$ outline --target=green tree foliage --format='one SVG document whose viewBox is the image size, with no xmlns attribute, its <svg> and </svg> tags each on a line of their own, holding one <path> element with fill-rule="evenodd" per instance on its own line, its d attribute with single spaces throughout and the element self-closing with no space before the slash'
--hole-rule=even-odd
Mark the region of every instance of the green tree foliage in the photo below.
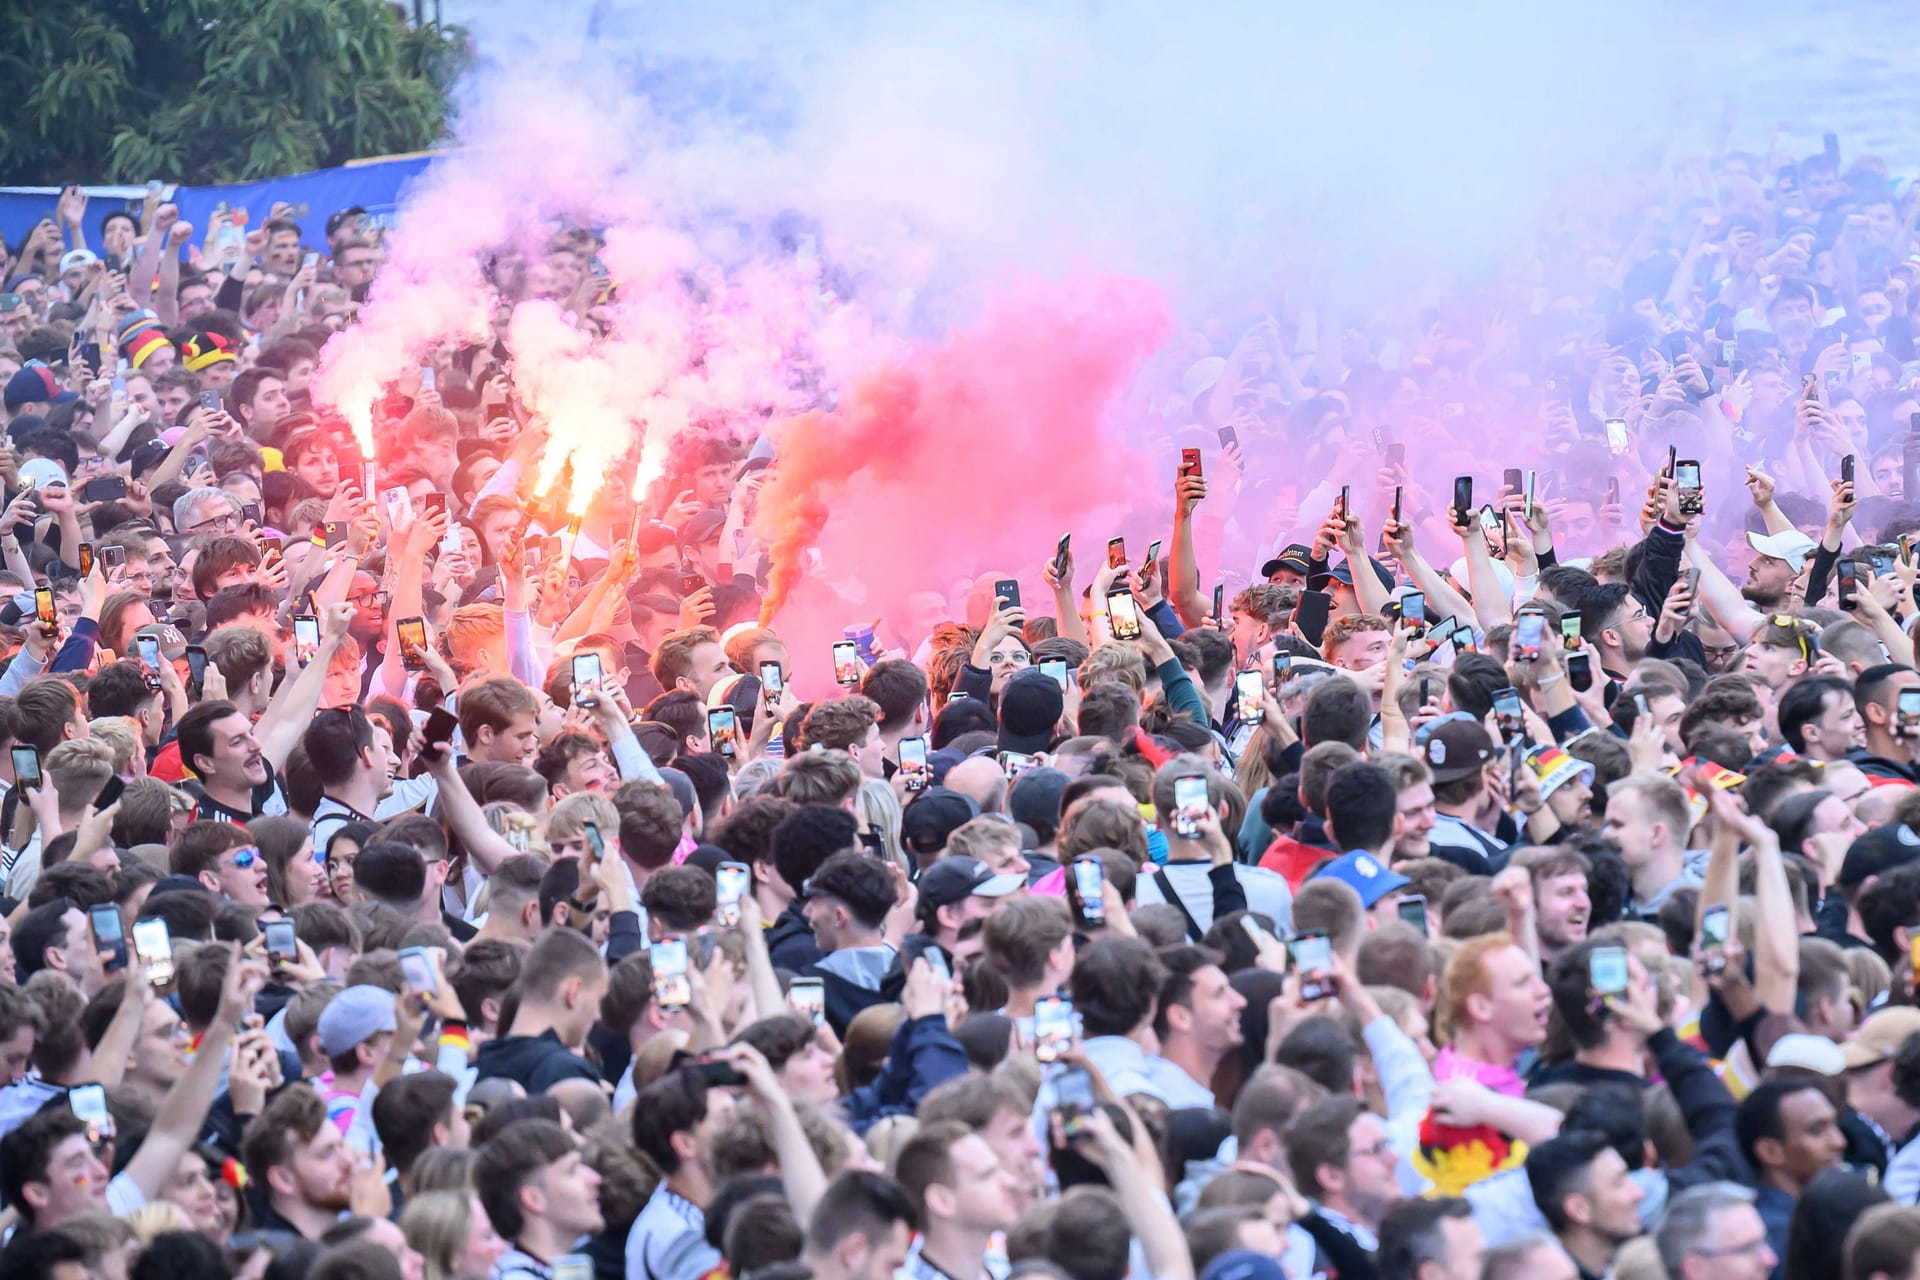
<svg viewBox="0 0 1920 1280">
<path fill-rule="evenodd" d="M 420 150 L 440 139 L 448 120 L 448 90 L 467 60 L 466 34 L 458 27 L 407 25 L 397 6 L 381 0 L 0 0 L 0 84 L 8 85 L 9 109 L 0 116 L 0 184 L 162 180 L 187 183 L 254 180 L 343 163 L 355 158 Z"/>
</svg>

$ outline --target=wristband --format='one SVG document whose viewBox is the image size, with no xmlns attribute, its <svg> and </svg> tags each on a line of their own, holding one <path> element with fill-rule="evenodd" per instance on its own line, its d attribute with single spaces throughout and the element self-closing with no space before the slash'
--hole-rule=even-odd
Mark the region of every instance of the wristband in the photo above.
<svg viewBox="0 0 1920 1280">
<path fill-rule="evenodd" d="M 1565 674 L 1556 674 L 1548 678 L 1536 679 L 1535 684 L 1536 689 L 1544 689 L 1560 682 L 1566 679 Z"/>
<path fill-rule="evenodd" d="M 448 1019 L 442 1023 L 439 1039 L 440 1048 L 457 1048 L 464 1052 L 471 1050 L 471 1041 L 467 1022 Z"/>
</svg>

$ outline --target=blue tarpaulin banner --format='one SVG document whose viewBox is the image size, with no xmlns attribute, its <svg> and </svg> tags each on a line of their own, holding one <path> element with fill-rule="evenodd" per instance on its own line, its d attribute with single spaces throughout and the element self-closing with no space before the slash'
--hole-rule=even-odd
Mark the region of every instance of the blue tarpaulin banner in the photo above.
<svg viewBox="0 0 1920 1280">
<path fill-rule="evenodd" d="M 308 206 L 301 224 L 305 245 L 325 250 L 325 221 L 332 212 L 356 205 L 364 206 L 379 226 L 391 222 L 408 182 L 424 171 L 433 157 L 421 154 L 359 162 L 345 166 L 234 185 L 169 186 L 164 197 L 179 206 L 183 218 L 195 227 L 194 246 L 203 240 L 208 217 L 219 202 L 248 210 L 250 228 L 259 227 L 275 201 Z M 0 188 L 0 233 L 16 248 L 38 221 L 53 215 L 58 188 Z M 85 224 L 89 247 L 100 250 L 99 222 L 114 209 L 138 210 L 145 193 L 144 185 L 82 185 L 90 197 Z"/>
</svg>

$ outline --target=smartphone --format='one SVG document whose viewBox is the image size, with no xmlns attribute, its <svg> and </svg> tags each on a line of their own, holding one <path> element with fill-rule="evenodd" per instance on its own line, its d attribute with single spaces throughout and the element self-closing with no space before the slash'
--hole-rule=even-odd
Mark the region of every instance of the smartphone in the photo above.
<svg viewBox="0 0 1920 1280">
<path fill-rule="evenodd" d="M 1471 476 L 1457 476 L 1454 482 L 1453 495 L 1453 508 L 1457 520 L 1464 522 L 1473 509 L 1473 482 Z"/>
<path fill-rule="evenodd" d="M 592 857 L 596 860 L 605 857 L 606 849 L 604 838 L 597 823 L 590 822 L 583 824 L 582 830 L 586 838 L 588 849 Z"/>
<path fill-rule="evenodd" d="M 1840 469 L 1840 478 L 1843 483 L 1850 484 L 1854 482 L 1855 455 L 1850 453 L 1843 456 Z"/>
<path fill-rule="evenodd" d="M 1726 966 L 1724 951 L 1729 932 L 1730 910 L 1725 904 L 1710 907 L 1703 913 L 1701 927 L 1701 944 L 1704 950 L 1706 973 L 1713 974 L 1723 972 Z"/>
<path fill-rule="evenodd" d="M 1569 650 L 1578 649 L 1582 638 L 1581 616 L 1576 612 L 1570 612 L 1562 615 L 1561 628 L 1564 646 Z"/>
<path fill-rule="evenodd" d="M 1516 689 L 1510 686 L 1496 690 L 1493 697 L 1493 708 L 1498 726 L 1504 738 L 1509 742 L 1516 741 L 1522 732 L 1524 723 L 1522 702 Z"/>
<path fill-rule="evenodd" d="M 1184 839 L 1196 839 L 1200 837 L 1199 822 L 1210 813 L 1207 779 L 1203 776 L 1189 775 L 1175 779 L 1174 791 L 1175 811 L 1173 817 L 1176 835 Z"/>
<path fill-rule="evenodd" d="M 748 864 L 735 861 L 722 862 L 716 869 L 717 903 L 716 921 L 723 927 L 732 927 L 740 921 L 740 901 L 748 890 L 752 878 Z"/>
<path fill-rule="evenodd" d="M 1902 736 L 1920 736 L 1920 689 L 1903 689 L 1898 694 L 1896 711 L 1899 731 Z"/>
<path fill-rule="evenodd" d="M 395 486 L 387 489 L 380 494 L 381 505 L 390 528 L 399 525 L 411 523 L 413 519 L 413 512 L 411 494 L 405 487 Z"/>
<path fill-rule="evenodd" d="M 1080 917 L 1085 923 L 1095 925 L 1104 923 L 1104 905 L 1103 898 L 1104 872 L 1101 857 L 1097 854 L 1085 854 L 1071 862 L 1073 882 Z"/>
<path fill-rule="evenodd" d="M 11 760 L 17 786 L 38 788 L 44 785 L 39 749 L 30 745 L 17 745 L 11 748 Z"/>
<path fill-rule="evenodd" d="M 1213 591 L 1211 616 L 1217 621 L 1224 620 L 1225 599 L 1224 594 L 1225 588 L 1224 583 L 1217 583 Z"/>
<path fill-rule="evenodd" d="M 398 957 L 406 983 L 415 990 L 423 994 L 432 994 L 438 989 L 431 957 L 423 947 L 414 946 L 402 949 Z"/>
<path fill-rule="evenodd" d="M 852 641 L 840 641 L 832 644 L 832 658 L 835 682 L 840 686 L 849 687 L 857 685 L 859 678 L 858 646 Z"/>
<path fill-rule="evenodd" d="M 1143 580 L 1149 578 L 1157 569 L 1162 543 L 1159 539 L 1149 544 L 1148 552 L 1142 562 L 1140 573 Z"/>
<path fill-rule="evenodd" d="M 316 252 L 308 252 L 303 257 L 303 268 L 310 269 L 317 267 L 319 260 L 319 254 Z"/>
<path fill-rule="evenodd" d="M 1605 427 L 1609 449 L 1615 454 L 1624 454 L 1629 451 L 1631 444 L 1626 421 L 1622 418 L 1608 418 L 1605 423 Z M 1617 501 L 1617 481 L 1613 481 L 1610 491 Z"/>
<path fill-rule="evenodd" d="M 96 1083 L 77 1085 L 68 1091 L 68 1101 L 73 1115 L 85 1123 L 88 1143 L 94 1147 L 114 1137 L 113 1122 L 109 1111 L 104 1087 Z"/>
<path fill-rule="evenodd" d="M 93 800 L 92 807 L 97 811 L 103 811 L 109 808 L 119 800 L 125 789 L 125 781 L 117 775 L 111 775 Z"/>
<path fill-rule="evenodd" d="M 899 770 L 904 776 L 904 785 L 909 792 L 916 792 L 926 789 L 930 778 L 929 749 L 927 740 L 923 737 L 901 739 L 899 746 Z"/>
<path fill-rule="evenodd" d="M 651 944 L 649 951 L 655 1001 L 662 1008 L 682 1009 L 690 1003 L 691 989 L 688 973 L 688 956 L 686 940 L 682 937 L 672 937 Z"/>
<path fill-rule="evenodd" d="M 317 657 L 320 645 L 319 618 L 310 614 L 294 616 L 294 654 L 297 665 L 304 668 Z"/>
<path fill-rule="evenodd" d="M 1241 725 L 1257 725 L 1263 721 L 1264 713 L 1265 682 L 1258 669 L 1238 672 L 1235 677 L 1236 715 Z"/>
<path fill-rule="evenodd" d="M 1590 955 L 1589 966 L 1590 987 L 1596 995 L 1603 997 L 1622 995 L 1627 990 L 1629 979 L 1627 953 L 1623 947 L 1613 946 L 1604 946 L 1595 949 Z"/>
<path fill-rule="evenodd" d="M 147 981 L 156 987 L 165 986 L 173 980 L 172 944 L 165 919 L 156 917 L 136 921 L 132 929 L 134 952 L 143 967 Z"/>
<path fill-rule="evenodd" d="M 36 614 L 39 621 L 46 626 L 58 626 L 58 621 L 54 601 L 54 594 L 51 588 L 37 588 L 35 592 Z"/>
<path fill-rule="evenodd" d="M 292 962 L 298 959 L 296 927 L 292 919 L 279 919 L 266 922 L 264 928 L 266 949 L 271 960 Z"/>
<path fill-rule="evenodd" d="M 137 656 L 142 666 L 148 674 L 154 674 L 158 672 L 160 664 L 160 652 L 158 638 L 151 636 L 136 636 L 135 641 Z"/>
<path fill-rule="evenodd" d="M 1275 686 L 1279 685 L 1287 679 L 1290 673 L 1292 655 L 1285 652 L 1275 652 L 1272 661 L 1272 679 Z"/>
<path fill-rule="evenodd" d="M 1678 506 L 1681 515 L 1698 515 L 1704 511 L 1704 498 L 1699 461 L 1690 459 L 1681 459 L 1674 464 L 1674 477 L 1678 493 Z"/>
<path fill-rule="evenodd" d="M 1122 587 L 1110 593 L 1107 599 L 1109 617 L 1113 636 L 1119 640 L 1136 640 L 1142 633 L 1137 603 L 1127 588 Z"/>
<path fill-rule="evenodd" d="M 439 746 L 450 742 L 454 733 L 458 727 L 458 717 L 443 706 L 430 712 L 423 728 L 423 739 L 429 746 Z"/>
<path fill-rule="evenodd" d="M 1034 767 L 1038 762 L 1036 756 L 1031 754 L 1001 750 L 998 754 L 998 759 L 1008 780 L 1015 778 L 1027 769 Z"/>
<path fill-rule="evenodd" d="M 199 406 L 210 411 L 222 411 L 224 406 L 220 395 L 217 391 L 209 390 L 202 390 L 197 397 Z"/>
<path fill-rule="evenodd" d="M 90 576 L 93 571 L 95 557 L 93 544 L 82 542 L 78 548 L 79 573 L 82 578 Z"/>
<path fill-rule="evenodd" d="M 1124 537 L 1110 538 L 1107 545 L 1108 565 L 1110 569 L 1122 569 L 1128 564 Z"/>
<path fill-rule="evenodd" d="M 825 1001 L 823 979 L 816 977 L 795 977 L 790 981 L 786 994 L 788 1006 L 796 1013 L 809 1019 L 817 1026 L 825 1025 Z"/>
<path fill-rule="evenodd" d="M 1055 577 L 1064 580 L 1070 553 L 1071 533 L 1062 535 L 1057 544 L 1053 565 Z"/>
<path fill-rule="evenodd" d="M 1300 974 L 1299 998 L 1304 1003 L 1316 1002 L 1334 995 L 1334 989 L 1331 977 L 1331 948 L 1327 932 L 1315 930 L 1302 933 L 1291 939 L 1287 945 L 1292 967 Z"/>
<path fill-rule="evenodd" d="M 1069 1138 L 1085 1131 L 1085 1118 L 1096 1105 L 1091 1076 L 1085 1068 L 1071 1068 L 1060 1073 L 1053 1080 L 1055 1109 L 1065 1117 L 1064 1131 Z"/>
<path fill-rule="evenodd" d="M 1022 607 L 1019 584 L 1017 580 L 1012 579 L 996 580 L 994 591 L 1001 609 L 1018 609 Z"/>
<path fill-rule="evenodd" d="M 1533 661 L 1538 659 L 1544 639 L 1545 615 L 1538 611 L 1524 610 L 1517 616 L 1513 636 L 1514 657 L 1522 661 Z"/>
<path fill-rule="evenodd" d="M 1609 505 L 1618 506 L 1621 499 L 1621 492 L 1618 477 L 1608 477 L 1605 493 L 1605 504 Z"/>
<path fill-rule="evenodd" d="M 1391 511 L 1391 518 L 1397 524 L 1402 522 L 1402 510 L 1403 486 L 1398 485 L 1394 486 L 1394 496 Z"/>
<path fill-rule="evenodd" d="M 420 385 L 423 390 L 430 390 L 436 388 L 436 373 L 433 367 L 423 365 L 420 369 Z"/>
<path fill-rule="evenodd" d="M 1347 520 L 1350 516 L 1351 511 L 1350 504 L 1350 486 L 1343 484 L 1340 491 L 1337 508 L 1343 521 Z"/>
<path fill-rule="evenodd" d="M 1301 638 L 1316 648 L 1320 647 L 1331 612 L 1332 598 L 1330 594 L 1322 591 L 1306 591 L 1301 593 L 1295 608 L 1293 622 Z"/>
<path fill-rule="evenodd" d="M 1397 905 L 1397 913 L 1401 921 L 1408 924 L 1426 937 L 1430 932 L 1427 901 L 1423 895 L 1406 895 L 1401 898 Z"/>
<path fill-rule="evenodd" d="M 110 902 L 90 907 L 88 914 L 96 950 L 102 957 L 106 969 L 111 972 L 124 968 L 126 964 L 126 943 L 123 923 L 119 908 L 116 904 Z"/>
<path fill-rule="evenodd" d="M 1182 448 L 1178 473 L 1179 477 L 1184 478 L 1190 476 L 1198 477 L 1202 475 L 1202 463 L 1200 450 L 1196 448 Z"/>
<path fill-rule="evenodd" d="M 424 657 L 428 642 L 424 617 L 413 617 L 399 620 L 396 624 L 397 636 L 405 670 L 416 671 L 424 670 L 426 665 Z"/>
<path fill-rule="evenodd" d="M 1403 594 L 1400 604 L 1402 620 L 1410 624 L 1424 626 L 1426 618 L 1424 592 L 1412 590 Z"/>
<path fill-rule="evenodd" d="M 709 709 L 706 714 L 711 749 L 714 754 L 730 759 L 737 755 L 737 725 L 735 708 L 729 706 Z"/>
<path fill-rule="evenodd" d="M 1230 425 L 1220 426 L 1217 432 L 1218 439 L 1223 448 L 1238 445 L 1237 433 L 1234 427 Z"/>
<path fill-rule="evenodd" d="M 784 677 L 781 665 L 778 661 L 764 661 L 759 664 L 758 672 L 765 704 L 770 710 L 778 703 L 784 691 Z"/>
<path fill-rule="evenodd" d="M 1503 475 L 1503 493 L 1519 494 L 1523 488 L 1523 473 L 1520 468 L 1504 468 Z"/>
<path fill-rule="evenodd" d="M 1569 680 L 1573 689 L 1583 693 L 1590 690 L 1593 682 L 1590 655 L 1584 652 L 1572 652 L 1567 655 L 1565 661 Z"/>
<path fill-rule="evenodd" d="M 110 570 L 124 567 L 126 562 L 126 553 L 125 548 L 117 545 L 108 545 L 99 549 L 98 556 L 99 562 L 105 569 Z"/>
<path fill-rule="evenodd" d="M 1390 467 L 1404 467 L 1406 460 L 1406 450 L 1404 444 L 1399 442 L 1392 442 L 1387 445 L 1385 452 L 1385 462 Z"/>
<path fill-rule="evenodd" d="M 1053 1063 L 1071 1050 L 1075 1037 L 1075 1022 L 1072 1001 L 1065 996 L 1052 996 L 1036 1000 L 1034 1018 L 1034 1048 L 1036 1058 L 1042 1063 Z"/>
<path fill-rule="evenodd" d="M 1852 611 L 1857 607 L 1858 591 L 1858 570 L 1855 561 L 1844 559 L 1838 563 L 1838 607 L 1844 611 Z"/>
<path fill-rule="evenodd" d="M 1051 679 L 1064 691 L 1069 687 L 1069 668 L 1065 659 L 1045 659 L 1040 662 L 1039 667 L 1041 673 Z"/>
</svg>

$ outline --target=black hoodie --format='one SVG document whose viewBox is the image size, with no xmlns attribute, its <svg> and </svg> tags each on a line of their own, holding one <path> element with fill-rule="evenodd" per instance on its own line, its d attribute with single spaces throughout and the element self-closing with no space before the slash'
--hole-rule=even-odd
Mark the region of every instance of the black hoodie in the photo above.
<svg viewBox="0 0 1920 1280">
<path fill-rule="evenodd" d="M 531 1095 L 541 1093 L 557 1081 L 574 1078 L 602 1081 L 602 1077 L 595 1066 L 567 1049 L 552 1029 L 535 1036 L 512 1035 L 492 1040 L 481 1046 L 475 1059 L 476 1080 L 502 1077 L 516 1080 Z"/>
<path fill-rule="evenodd" d="M 788 904 L 767 930 L 765 938 L 771 962 L 777 968 L 796 974 L 823 958 L 824 954 L 816 944 L 811 927 L 803 915 L 802 903 L 797 899 Z"/>
</svg>

